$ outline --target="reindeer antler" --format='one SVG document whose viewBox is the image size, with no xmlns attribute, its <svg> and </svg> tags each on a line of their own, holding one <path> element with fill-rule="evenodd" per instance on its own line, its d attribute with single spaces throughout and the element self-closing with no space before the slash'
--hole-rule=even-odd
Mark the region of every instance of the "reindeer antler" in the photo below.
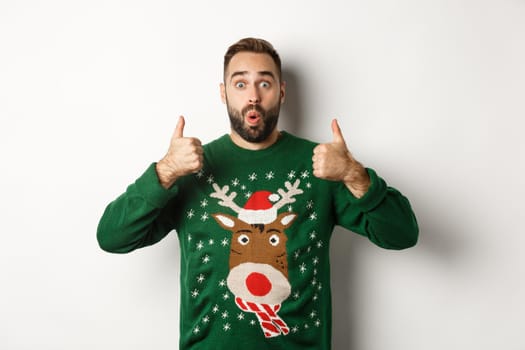
<svg viewBox="0 0 525 350">
<path fill-rule="evenodd" d="M 225 185 L 224 187 L 220 188 L 218 184 L 213 183 L 214 192 L 209 195 L 213 198 L 216 198 L 220 200 L 218 203 L 222 206 L 228 207 L 234 211 L 234 212 L 239 213 L 241 209 L 234 201 L 235 197 L 237 196 L 237 192 L 231 192 L 230 195 L 226 195 L 229 190 L 229 186 Z"/>
<path fill-rule="evenodd" d="M 278 192 L 281 197 L 281 198 L 274 206 L 277 210 L 284 206 L 284 205 L 295 202 L 296 200 L 293 196 L 304 193 L 302 192 L 304 191 L 298 188 L 300 182 L 298 178 L 294 183 L 292 186 L 291 183 L 287 181 L 285 183 L 285 187 L 287 188 L 288 192 L 286 192 L 282 189 L 278 189 Z"/>
</svg>

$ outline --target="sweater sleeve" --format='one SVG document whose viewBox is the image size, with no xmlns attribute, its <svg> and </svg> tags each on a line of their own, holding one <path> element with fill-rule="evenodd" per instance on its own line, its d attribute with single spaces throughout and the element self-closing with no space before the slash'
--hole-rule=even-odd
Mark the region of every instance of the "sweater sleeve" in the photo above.
<svg viewBox="0 0 525 350">
<path fill-rule="evenodd" d="M 134 183 L 129 186 L 125 192 L 107 206 L 99 222 L 97 232 L 97 239 L 100 247 L 106 251 L 116 253 L 127 253 L 139 248 L 154 244 L 166 236 L 174 227 L 174 223 L 169 219 L 167 207 L 170 200 L 177 195 L 178 189 L 176 185 L 167 190 L 160 185 L 155 168 L 155 164 L 151 164 L 144 173 Z"/>
<path fill-rule="evenodd" d="M 367 237 L 375 244 L 383 248 L 400 250 L 414 246 L 417 242 L 419 231 L 417 221 L 409 202 L 399 191 L 391 187 L 371 169 L 367 169 L 371 180 L 371 185 L 367 193 L 361 198 L 355 198 L 342 183 L 338 185 L 335 195 L 335 206 L 337 217 L 336 223 L 352 231 Z"/>
</svg>

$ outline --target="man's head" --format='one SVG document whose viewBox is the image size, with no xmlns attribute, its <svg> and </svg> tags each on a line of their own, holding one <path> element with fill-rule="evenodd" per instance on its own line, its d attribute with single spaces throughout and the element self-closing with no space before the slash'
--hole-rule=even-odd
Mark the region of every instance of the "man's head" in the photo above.
<svg viewBox="0 0 525 350">
<path fill-rule="evenodd" d="M 281 76 L 281 62 L 278 54 L 271 44 L 262 39 L 246 38 L 239 41 L 231 46 L 227 51 L 224 58 L 224 81 L 221 85 L 221 97 L 227 107 L 232 129 L 232 138 L 246 146 L 255 147 L 265 147 L 271 145 L 279 136 L 276 128 L 281 104 L 284 100 L 285 92 L 285 86 Z"/>
</svg>

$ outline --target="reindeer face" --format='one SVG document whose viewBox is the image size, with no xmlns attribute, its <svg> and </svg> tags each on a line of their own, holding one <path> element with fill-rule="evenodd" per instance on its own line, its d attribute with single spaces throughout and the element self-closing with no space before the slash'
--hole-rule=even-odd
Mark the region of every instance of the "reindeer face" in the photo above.
<svg viewBox="0 0 525 350">
<path fill-rule="evenodd" d="M 229 264 L 230 272 L 227 280 L 229 288 L 236 296 L 248 301 L 261 302 L 272 304 L 278 304 L 288 297 L 290 293 L 290 285 L 288 281 L 288 269 L 286 247 L 287 236 L 283 231 L 290 226 L 296 217 L 296 214 L 286 212 L 277 216 L 276 220 L 268 224 L 249 224 L 237 218 L 224 214 L 216 214 L 212 215 L 222 227 L 232 232 L 231 246 Z"/>
</svg>

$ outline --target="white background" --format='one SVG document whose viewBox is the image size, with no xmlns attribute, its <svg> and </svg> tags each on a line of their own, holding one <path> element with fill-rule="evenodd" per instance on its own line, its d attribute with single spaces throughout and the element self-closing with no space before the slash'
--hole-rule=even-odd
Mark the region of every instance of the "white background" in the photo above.
<svg viewBox="0 0 525 350">
<path fill-rule="evenodd" d="M 105 206 L 166 151 L 178 114 L 187 116 L 186 133 L 207 142 L 228 131 L 227 115 L 219 97 L 223 53 L 230 44 L 244 36 L 258 36 L 270 40 L 282 54 L 289 94 L 281 118 L 281 128 L 321 142 L 331 141 L 330 120 L 338 116 L 347 142 L 356 157 L 409 197 L 422 229 L 418 246 L 407 251 L 391 252 L 375 247 L 364 238 L 338 229 L 332 243 L 334 318 L 334 349 L 353 350 L 524 349 L 525 301 L 524 207 L 525 149 L 523 140 L 525 109 L 525 2 L 521 0 L 469 0 L 271 1 L 160 1 L 156 0 L 26 1 L 3 0 L 0 4 L 0 150 L 1 158 L 0 349 L 176 349 L 178 344 L 179 258 L 177 237 L 173 234 L 155 246 L 122 256 L 101 252 L 95 238 L 96 226 Z"/>
</svg>

